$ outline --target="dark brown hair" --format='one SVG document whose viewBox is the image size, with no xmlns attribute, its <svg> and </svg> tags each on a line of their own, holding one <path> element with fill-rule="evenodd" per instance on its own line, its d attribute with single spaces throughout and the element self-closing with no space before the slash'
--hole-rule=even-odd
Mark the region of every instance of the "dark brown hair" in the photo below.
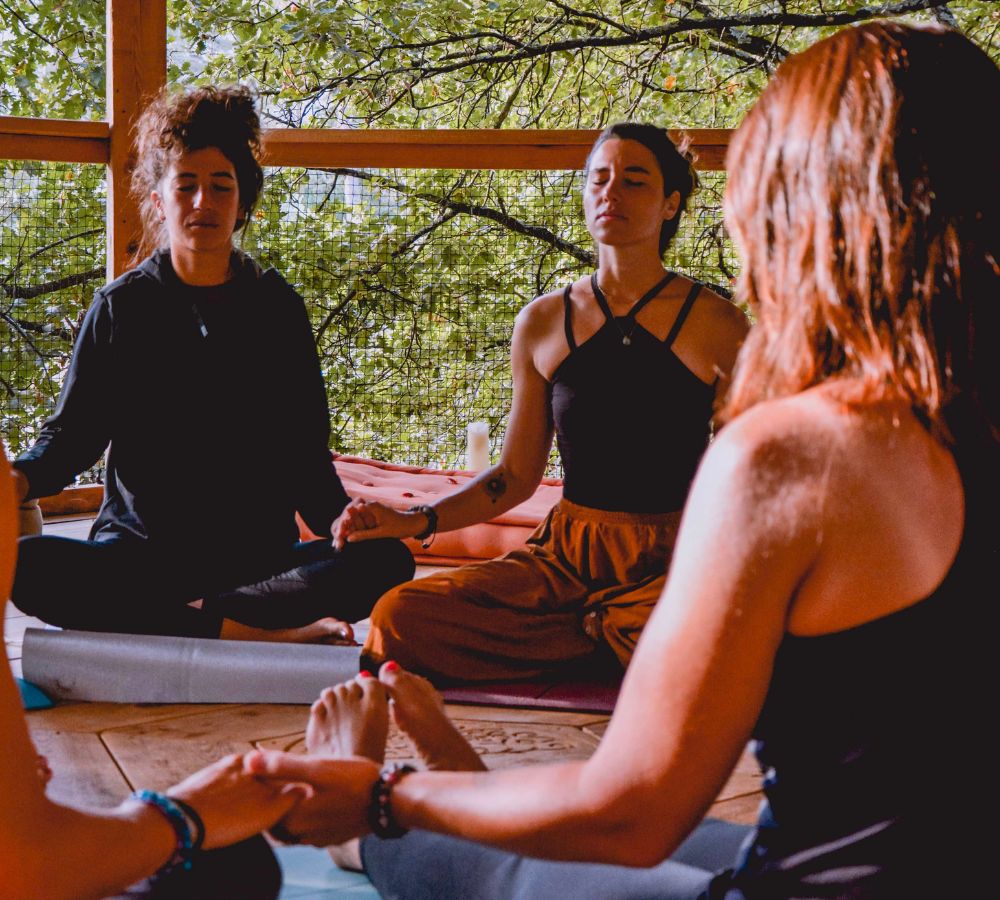
<svg viewBox="0 0 1000 900">
<path fill-rule="evenodd" d="M 745 342 L 721 416 L 729 419 L 761 400 L 793 394 L 830 379 L 844 379 L 847 399 L 861 401 L 901 396 L 941 435 L 955 434 L 956 408 L 996 435 L 1000 416 L 1000 221 L 1000 164 L 994 140 L 985 133 L 991 110 L 1000 109 L 1000 69 L 968 39 L 947 29 L 880 22 L 842 30 L 783 63 L 732 139 L 727 160 L 726 224 L 740 251 L 743 266 L 736 293 L 755 313 L 758 321 Z"/>
<path fill-rule="evenodd" d="M 132 176 L 132 189 L 141 206 L 143 237 L 136 255 L 137 261 L 165 243 L 164 231 L 150 197 L 173 160 L 181 154 L 211 147 L 219 149 L 234 166 L 239 194 L 240 216 L 236 224 L 237 230 L 244 226 L 258 199 L 263 185 L 263 173 L 258 160 L 260 149 L 260 124 L 251 90 L 243 86 L 221 87 L 206 86 L 187 90 L 164 89 L 145 109 L 136 126 L 137 160 Z"/>
<path fill-rule="evenodd" d="M 668 196 L 676 190 L 680 196 L 680 202 L 676 214 L 662 225 L 659 242 L 659 254 L 663 255 L 677 231 L 681 217 L 686 209 L 688 200 L 698 185 L 698 178 L 693 166 L 694 156 L 688 151 L 689 142 L 687 138 L 676 144 L 666 130 L 650 124 L 630 122 L 622 122 L 607 126 L 599 135 L 590 150 L 584 168 L 584 175 L 589 171 L 591 159 L 596 151 L 603 143 L 612 138 L 635 141 L 648 149 L 655 157 L 662 176 L 664 196 Z"/>
</svg>

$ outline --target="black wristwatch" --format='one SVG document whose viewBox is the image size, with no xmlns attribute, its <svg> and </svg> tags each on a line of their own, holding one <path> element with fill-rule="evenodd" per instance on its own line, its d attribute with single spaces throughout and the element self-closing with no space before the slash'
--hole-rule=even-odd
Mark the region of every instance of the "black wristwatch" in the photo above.
<svg viewBox="0 0 1000 900">
<path fill-rule="evenodd" d="M 384 768 L 372 787 L 371 800 L 368 813 L 369 824 L 375 836 L 385 839 L 393 839 L 401 837 L 409 830 L 396 823 L 391 810 L 391 795 L 394 788 L 405 776 L 415 771 L 413 766 L 397 763 Z"/>
<path fill-rule="evenodd" d="M 437 530 L 438 522 L 438 516 L 436 510 L 431 505 L 416 505 L 409 508 L 407 512 L 418 512 L 422 513 L 426 516 L 428 524 L 422 531 L 413 536 L 421 542 L 425 550 L 430 546 L 431 541 Z"/>
</svg>

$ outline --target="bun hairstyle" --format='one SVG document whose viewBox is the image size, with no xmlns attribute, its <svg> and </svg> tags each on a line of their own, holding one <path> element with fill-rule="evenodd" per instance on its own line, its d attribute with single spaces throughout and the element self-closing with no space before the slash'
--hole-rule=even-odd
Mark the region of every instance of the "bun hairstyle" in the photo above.
<svg viewBox="0 0 1000 900">
<path fill-rule="evenodd" d="M 688 200 L 700 183 L 694 167 L 695 155 L 689 150 L 690 140 L 686 134 L 681 142 L 675 143 L 666 130 L 650 124 L 631 122 L 621 122 L 607 126 L 600 134 L 589 152 L 584 169 L 585 174 L 589 171 L 591 159 L 598 148 L 605 142 L 613 138 L 636 141 L 648 149 L 656 158 L 663 180 L 665 197 L 676 191 L 681 196 L 677 212 L 672 219 L 665 221 L 661 229 L 658 252 L 663 255 L 677 231 L 681 217 L 686 209 Z"/>
<path fill-rule="evenodd" d="M 166 235 L 150 197 L 172 162 L 181 154 L 211 147 L 219 149 L 233 165 L 238 186 L 240 213 L 236 223 L 237 231 L 244 226 L 258 200 L 263 184 L 263 173 L 259 162 L 260 146 L 260 123 L 251 90 L 244 86 L 217 87 L 205 86 L 187 90 L 165 89 L 146 107 L 136 126 L 137 160 L 132 176 L 132 190 L 140 202 L 143 236 L 135 257 L 139 260 L 166 242 Z"/>
</svg>

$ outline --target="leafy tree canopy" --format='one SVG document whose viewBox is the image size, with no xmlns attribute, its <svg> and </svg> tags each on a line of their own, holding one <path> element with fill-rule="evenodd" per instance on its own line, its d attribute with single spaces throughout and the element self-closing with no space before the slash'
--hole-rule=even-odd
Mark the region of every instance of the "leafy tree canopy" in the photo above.
<svg viewBox="0 0 1000 900">
<path fill-rule="evenodd" d="M 842 25 L 888 16 L 942 22 L 963 31 L 1000 60 L 1000 3 L 971 0 L 895 0 L 866 4 L 842 0 L 373 0 L 217 0 L 211 4 L 168 2 L 168 79 L 173 83 L 247 81 L 259 90 L 266 125 L 293 127 L 452 128 L 589 128 L 629 117 L 688 127 L 734 127 L 782 59 Z M 507 357 L 511 320 L 523 303 L 592 266 L 591 248 L 579 216 L 578 182 L 573 172 L 371 171 L 360 159 L 355 169 L 274 170 L 245 245 L 256 255 L 280 268 L 308 299 L 328 382 L 337 449 L 410 462 L 460 464 L 464 424 L 473 418 L 490 420 L 496 447 L 509 399 Z M 24 447 L 55 402 L 76 327 L 102 274 L 103 173 L 101 167 L 0 162 L 0 433 L 15 450 Z M 105 4 L 99 0 L 0 0 L 0 114 L 99 119 L 104 115 Z M 725 291 L 737 265 L 718 218 L 724 176 L 711 173 L 667 262 Z M 995 111 L 983 110 L 983 121 L 968 123 L 967 140 L 986 128 Z"/>
</svg>

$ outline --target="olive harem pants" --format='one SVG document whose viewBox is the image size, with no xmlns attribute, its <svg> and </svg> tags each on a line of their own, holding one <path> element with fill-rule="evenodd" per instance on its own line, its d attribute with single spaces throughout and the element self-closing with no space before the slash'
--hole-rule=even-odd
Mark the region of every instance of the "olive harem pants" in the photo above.
<svg viewBox="0 0 1000 900">
<path fill-rule="evenodd" d="M 372 612 L 371 629 L 362 656 L 362 666 L 370 668 L 391 659 L 440 683 L 524 679 L 548 675 L 612 657 L 624 668 L 629 663 L 637 641 L 663 589 L 682 512 L 642 514 L 596 510 L 561 499 L 522 548 L 497 559 L 475 563 L 399 585 L 381 598 Z"/>
</svg>

